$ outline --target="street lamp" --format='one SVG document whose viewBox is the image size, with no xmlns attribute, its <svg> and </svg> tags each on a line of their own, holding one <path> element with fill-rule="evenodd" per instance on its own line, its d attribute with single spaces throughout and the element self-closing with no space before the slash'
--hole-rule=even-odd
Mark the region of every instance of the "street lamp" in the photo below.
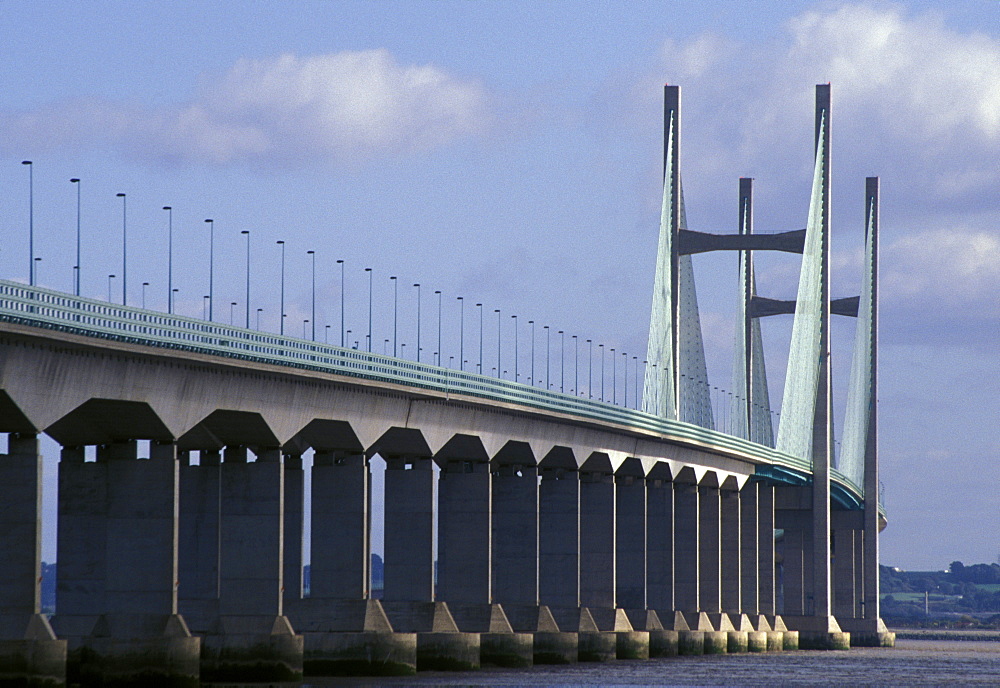
<svg viewBox="0 0 1000 688">
<path fill-rule="evenodd" d="M 173 288 L 171 291 L 170 297 L 172 302 L 176 302 L 176 295 L 178 294 L 179 290 L 178 288 Z"/>
<path fill-rule="evenodd" d="M 574 342 L 574 381 L 573 392 L 575 395 L 579 395 L 578 382 L 578 365 L 579 341 L 577 335 L 573 335 L 572 338 Z"/>
<path fill-rule="evenodd" d="M 242 230 L 241 233 L 246 236 L 246 268 L 245 301 L 245 327 L 249 329 L 250 299 L 250 230 Z"/>
<path fill-rule="evenodd" d="M 262 308 L 257 308 L 256 311 L 256 330 L 260 332 L 260 316 L 264 309 Z"/>
<path fill-rule="evenodd" d="M 368 345 L 367 347 L 369 352 L 371 352 L 372 321 L 372 279 L 373 273 L 372 268 L 365 268 L 365 272 L 367 272 L 369 276 L 369 287 L 368 332 L 367 339 Z"/>
<path fill-rule="evenodd" d="M 588 344 L 589 349 L 588 354 L 588 398 L 593 400 L 592 389 L 592 367 L 593 369 L 592 352 L 593 345 L 591 339 L 587 339 L 586 341 Z"/>
<path fill-rule="evenodd" d="M 484 374 L 483 369 L 483 303 L 477 303 L 476 305 L 479 309 L 480 320 L 479 337 L 479 358 L 478 371 L 480 375 Z"/>
<path fill-rule="evenodd" d="M 127 201 L 125 193 L 119 193 L 115 196 L 122 198 L 123 218 L 123 252 L 122 275 L 122 304 L 127 306 L 127 255 L 126 206 Z"/>
<path fill-rule="evenodd" d="M 116 276 L 113 274 L 108 274 L 108 302 L 110 303 L 112 299 L 112 284 L 113 280 Z"/>
<path fill-rule="evenodd" d="M 308 250 L 307 255 L 311 256 L 312 261 L 311 272 L 311 290 L 312 294 L 311 299 L 311 327 L 312 341 L 315 341 L 316 337 L 315 331 L 316 325 L 316 299 L 315 278 L 316 274 L 315 270 L 316 266 L 314 250 Z"/>
<path fill-rule="evenodd" d="M 34 287 L 35 281 L 35 267 L 33 241 L 33 163 L 29 160 L 23 160 L 22 165 L 28 166 L 29 172 L 29 285 Z"/>
<path fill-rule="evenodd" d="M 514 322 L 514 348 L 515 352 L 514 363 L 514 381 L 519 382 L 518 363 L 518 324 L 517 315 L 511 315 Z"/>
<path fill-rule="evenodd" d="M 565 379 L 564 356 L 564 331 L 561 330 L 557 332 L 560 336 L 560 371 L 561 375 L 560 392 L 565 393 L 564 387 Z"/>
<path fill-rule="evenodd" d="M 77 193 L 77 201 L 76 254 L 76 260 L 74 286 L 74 292 L 76 296 L 80 296 L 80 282 L 81 260 L 81 203 L 80 178 L 74 178 L 69 181 L 76 185 Z"/>
<path fill-rule="evenodd" d="M 210 224 L 210 266 L 209 275 L 210 279 L 209 283 L 208 320 L 213 321 L 214 297 L 214 219 L 205 219 L 204 222 Z"/>
<path fill-rule="evenodd" d="M 535 320 L 529 320 L 528 322 L 531 327 L 531 358 L 529 384 L 531 385 L 535 385 L 535 376 L 534 372 L 535 360 Z"/>
<path fill-rule="evenodd" d="M 390 280 L 393 285 L 393 357 L 397 357 L 397 327 L 398 321 L 397 317 L 398 309 L 398 282 L 396 276 L 390 276 Z"/>
<path fill-rule="evenodd" d="M 39 269 L 42 259 L 41 257 L 35 257 L 34 262 L 36 270 L 36 278 L 40 285 Z"/>
<path fill-rule="evenodd" d="M 230 317 L 230 323 L 232 327 L 234 324 L 234 311 L 235 307 L 237 304 L 237 302 L 231 302 Z"/>
<path fill-rule="evenodd" d="M 438 318 L 437 355 L 437 365 L 441 367 L 442 363 L 441 333 L 442 329 L 442 293 L 439 289 L 434 292 L 438 297 Z"/>
<path fill-rule="evenodd" d="M 163 210 L 168 211 L 168 314 L 173 314 L 173 296 L 174 290 L 172 286 L 172 234 L 172 206 L 163 206 Z"/>
<path fill-rule="evenodd" d="M 324 343 L 327 344 L 329 343 L 329 332 L 330 326 L 331 325 L 327 324 L 324 327 Z"/>
<path fill-rule="evenodd" d="M 421 359 L 421 291 L 419 282 L 413 284 L 417 291 L 417 335 L 416 339 L 417 353 L 417 362 L 419 363 Z"/>
<path fill-rule="evenodd" d="M 207 318 L 209 304 L 210 300 L 210 295 L 203 295 L 203 320 Z"/>
<path fill-rule="evenodd" d="M 601 393 L 600 398 L 603 403 L 605 400 L 605 367 L 604 344 L 599 344 L 600 353 L 601 359 Z"/>
<path fill-rule="evenodd" d="M 549 363 L 550 355 L 550 327 L 547 325 L 543 326 L 546 336 L 546 361 L 545 384 L 545 389 L 548 390 L 550 386 L 550 361 Z"/>
<path fill-rule="evenodd" d="M 340 265 L 341 269 L 340 317 L 341 347 L 345 346 L 345 316 L 344 312 L 345 298 L 345 294 L 344 290 L 345 286 L 344 273 L 344 259 L 340 259 L 335 262 Z"/>
<path fill-rule="evenodd" d="M 275 243 L 281 246 L 280 275 L 280 299 L 279 322 L 279 334 L 284 335 L 285 299 L 285 241 L 279 240 Z"/>
<path fill-rule="evenodd" d="M 142 282 L 142 293 L 141 297 L 142 309 L 146 310 L 146 288 L 151 284 L 148 282 Z"/>
<path fill-rule="evenodd" d="M 499 379 L 501 372 L 501 322 L 500 309 L 495 309 L 495 313 L 497 314 L 498 318 L 497 322 L 498 326 L 497 331 L 497 339 L 498 343 L 497 352 L 497 364 L 496 368 Z"/>
<path fill-rule="evenodd" d="M 460 303 L 460 354 L 459 358 L 460 362 L 460 368 L 463 372 L 464 370 L 464 297 L 458 295 L 457 299 Z"/>
<path fill-rule="evenodd" d="M 634 372 L 634 395 L 633 408 L 638 411 L 639 384 L 638 386 L 638 360 L 637 356 L 633 356 Z"/>
<path fill-rule="evenodd" d="M 628 364 L 628 356 L 627 352 L 622 352 L 624 360 L 624 395 L 624 407 L 628 408 Z"/>
<path fill-rule="evenodd" d="M 307 325 L 309 325 L 310 321 L 310 319 L 304 319 L 303 322 L 303 332 L 302 337 L 304 340 L 307 336 Z"/>
<path fill-rule="evenodd" d="M 615 358 L 616 349 L 611 347 L 610 351 L 612 360 L 613 373 L 612 388 L 612 397 L 611 404 L 617 404 L 616 387 L 616 356 Z"/>
</svg>

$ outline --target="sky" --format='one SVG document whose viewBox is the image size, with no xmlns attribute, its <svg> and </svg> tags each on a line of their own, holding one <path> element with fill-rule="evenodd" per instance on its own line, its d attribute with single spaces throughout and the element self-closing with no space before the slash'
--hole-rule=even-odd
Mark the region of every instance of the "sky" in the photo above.
<svg viewBox="0 0 1000 688">
<path fill-rule="evenodd" d="M 889 526 L 882 536 L 882 562 L 915 571 L 1000 558 L 1000 164 L 1000 3 L 988 0 L 885 2 L 740 2 L 709 0 L 644 3 L 574 2 L 38 2 L 4 0 L 0 2 L 0 277 L 24 281 L 28 273 L 28 169 L 21 160 L 32 160 L 37 278 L 41 285 L 71 291 L 75 260 L 76 178 L 80 179 L 82 293 L 96 298 L 121 297 L 122 198 L 127 193 L 128 302 L 165 310 L 168 296 L 167 205 L 172 206 L 176 311 L 201 318 L 208 286 L 209 218 L 214 219 L 215 319 L 244 321 L 247 234 L 250 230 L 251 323 L 276 331 L 281 262 L 279 240 L 286 241 L 287 329 L 312 333 L 311 251 L 315 251 L 317 339 L 339 336 L 340 260 L 344 260 L 345 328 L 366 347 L 368 279 L 372 280 L 373 348 L 391 347 L 392 276 L 397 276 L 398 341 L 413 358 L 419 282 L 424 361 L 436 355 L 436 291 L 441 291 L 442 363 L 457 359 L 459 308 L 465 297 L 465 359 L 478 340 L 478 302 L 486 314 L 486 359 L 495 361 L 496 308 L 508 343 L 517 324 L 522 378 L 527 367 L 529 319 L 551 331 L 599 343 L 642 360 L 645 353 L 661 199 L 662 84 L 682 86 L 682 170 L 689 226 L 700 231 L 736 232 L 738 177 L 754 177 L 756 231 L 798 229 L 805 224 L 811 178 L 814 86 L 828 81 L 832 87 L 834 296 L 857 294 L 862 251 L 865 176 L 880 176 L 882 187 L 882 296 L 880 356 L 881 468 Z M 735 255 L 696 256 L 695 270 L 712 385 L 729 389 L 737 296 Z M 798 258 L 758 254 L 758 284 L 761 294 L 794 299 Z M 780 401 L 791 318 L 771 318 L 764 325 L 773 407 Z M 853 322 L 837 322 L 832 333 L 836 399 L 843 404 Z M 46 451 L 46 505 L 54 504 L 55 447 Z M 54 536 L 47 528 L 42 558 L 54 559 Z"/>
</svg>

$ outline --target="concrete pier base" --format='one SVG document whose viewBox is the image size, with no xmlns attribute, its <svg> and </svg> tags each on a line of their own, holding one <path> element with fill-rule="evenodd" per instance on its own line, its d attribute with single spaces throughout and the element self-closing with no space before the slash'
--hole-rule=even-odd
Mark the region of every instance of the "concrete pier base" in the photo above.
<svg viewBox="0 0 1000 688">
<path fill-rule="evenodd" d="M 649 632 L 649 657 L 654 658 L 675 656 L 679 654 L 679 632 L 671 630 L 654 630 Z"/>
<path fill-rule="evenodd" d="M 851 634 L 850 643 L 852 647 L 895 647 L 895 633 L 890 631 L 881 619 L 861 619 L 849 618 L 843 619 L 838 618 L 840 629 Z"/>
<path fill-rule="evenodd" d="M 846 650 L 850 648 L 851 642 L 851 634 L 842 630 L 834 617 L 784 616 L 783 620 L 786 626 L 791 628 L 798 632 L 798 649 L 827 650 Z M 788 633 L 786 633 L 786 650 L 787 648 L 787 639 Z"/>
<path fill-rule="evenodd" d="M 749 632 L 745 631 L 727 631 L 727 653 L 745 653 L 749 651 Z"/>
<path fill-rule="evenodd" d="M 447 604 L 442 602 L 383 601 L 382 605 L 393 628 L 400 632 L 417 634 L 416 664 L 417 670 L 465 671 L 480 668 L 480 637 L 478 633 L 460 632 Z"/>
<path fill-rule="evenodd" d="M 622 631 L 616 632 L 617 639 L 616 646 L 616 655 L 617 659 L 649 659 L 650 655 L 650 633 L 647 631 Z"/>
<path fill-rule="evenodd" d="M 40 614 L 34 614 L 27 618 L 0 618 L 0 638 L 20 637 L 20 639 L 0 639 L 0 685 L 54 687 L 66 685 L 67 641 L 56 638 L 46 618 Z"/>
<path fill-rule="evenodd" d="M 201 679 L 206 682 L 282 682 L 301 681 L 303 673 L 304 637 L 294 633 L 287 617 L 235 616 L 225 616 L 220 618 L 214 633 L 205 635 L 202 640 L 201 665 Z"/>
<path fill-rule="evenodd" d="M 73 642 L 67 656 L 67 679 L 69 683 L 85 686 L 132 686 L 137 685 L 193 687 L 199 686 L 201 638 L 192 637 L 182 618 L 176 615 L 106 615 L 99 618 L 89 636 L 77 639 Z"/>
<path fill-rule="evenodd" d="M 515 633 L 501 605 L 497 604 L 451 604 L 449 608 L 460 631 L 480 634 L 480 664 L 507 667 L 526 667 L 532 665 L 533 645 L 531 633 Z"/>
<path fill-rule="evenodd" d="M 700 631 L 683 630 L 678 632 L 678 655 L 700 655 L 705 654 L 705 631 Z"/>
<path fill-rule="evenodd" d="M 605 662 L 615 660 L 617 656 L 618 633 L 612 632 L 598 632 L 579 632 L 578 637 L 578 661 L 583 662 Z"/>
<path fill-rule="evenodd" d="M 376 632 L 331 632 L 327 633 L 303 633 L 304 643 L 304 655 L 303 668 L 305 676 L 402 676 L 415 674 L 417 667 L 417 633 Z"/>
<path fill-rule="evenodd" d="M 289 608 L 288 615 L 304 638 L 303 670 L 306 676 L 342 676 L 346 675 L 387 676 L 413 675 L 416 671 L 416 653 L 417 641 L 415 633 L 398 633 L 394 631 L 379 601 L 374 599 L 343 600 L 319 598 L 308 598 L 297 601 Z"/>
<path fill-rule="evenodd" d="M 652 610 L 640 610 L 626 610 L 626 614 L 634 629 L 645 633 L 647 649 L 645 658 L 677 655 L 677 634 L 673 631 L 665 631 L 656 612 Z M 630 658 L 624 657 L 619 651 L 619 659 Z"/>
<path fill-rule="evenodd" d="M 704 631 L 704 654 L 725 654 L 728 652 L 729 638 L 729 632 L 725 631 Z"/>
<path fill-rule="evenodd" d="M 504 605 L 504 611 L 515 633 L 526 633 L 532 636 L 532 660 L 534 664 L 566 664 L 578 662 L 578 633 L 561 631 L 549 608 L 544 605 Z"/>
<path fill-rule="evenodd" d="M 751 631 L 747 633 L 747 651 L 752 653 L 759 652 L 764 652 L 768 651 L 768 636 L 767 632 L 759 631 Z"/>
<path fill-rule="evenodd" d="M 542 631 L 533 634 L 533 663 L 537 665 L 546 664 L 569 664 L 578 662 L 579 634 L 574 632 Z"/>
</svg>

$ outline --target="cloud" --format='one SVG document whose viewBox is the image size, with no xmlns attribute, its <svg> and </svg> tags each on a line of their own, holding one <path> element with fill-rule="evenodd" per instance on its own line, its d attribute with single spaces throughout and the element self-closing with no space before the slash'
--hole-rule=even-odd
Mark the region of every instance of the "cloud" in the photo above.
<svg viewBox="0 0 1000 688">
<path fill-rule="evenodd" d="M 666 41 L 661 52 L 662 61 L 654 78 L 685 86 L 685 121 L 697 123 L 697 127 L 686 126 L 686 179 L 715 180 L 722 173 L 766 177 L 783 183 L 800 178 L 811 162 L 812 84 L 831 82 L 833 90 L 833 134 L 839 172 L 849 149 L 848 172 L 868 173 L 892 167 L 910 182 L 908 191 L 918 206 L 946 202 L 958 205 L 977 202 L 1000 184 L 1000 168 L 995 164 L 1000 142 L 1000 40 L 980 33 L 962 33 L 949 27 L 938 14 L 916 14 L 897 7 L 844 4 L 833 8 L 804 11 L 787 23 L 783 35 L 763 43 L 739 44 L 706 34 L 684 41 Z M 649 85 L 644 90 L 649 93 L 658 92 Z"/>
<path fill-rule="evenodd" d="M 0 126 L 9 133 L 5 148 L 37 148 L 37 141 L 44 141 L 47 147 L 113 145 L 135 156 L 169 161 L 217 164 L 286 165 L 314 162 L 353 162 L 379 156 L 403 155 L 434 148 L 464 137 L 480 135 L 489 127 L 488 95 L 480 83 L 459 78 L 431 65 L 400 65 L 387 50 L 382 49 L 303 57 L 286 54 L 274 59 L 240 60 L 222 76 L 206 77 L 195 98 L 186 104 L 154 110 L 115 102 L 92 100 L 55 103 L 36 111 L 0 114 Z"/>
</svg>

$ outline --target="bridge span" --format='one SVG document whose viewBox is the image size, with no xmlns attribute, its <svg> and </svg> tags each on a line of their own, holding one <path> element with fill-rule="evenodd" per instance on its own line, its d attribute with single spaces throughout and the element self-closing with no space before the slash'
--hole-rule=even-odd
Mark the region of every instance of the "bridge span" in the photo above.
<svg viewBox="0 0 1000 688">
<path fill-rule="evenodd" d="M 704 404 L 681 373 L 694 360 L 683 342 L 685 258 L 668 246 L 662 285 L 673 283 L 665 345 L 651 326 L 651 354 L 663 376 L 645 381 L 644 409 L 633 409 L 493 377 L 0 281 L 0 432 L 8 434 L 0 475 L 6 507 L 0 514 L 0 656 L 0 675 L 66 676 L 87 682 L 162 675 L 179 684 L 201 680 L 293 680 L 304 673 L 381 672 L 657 656 L 679 653 L 745 651 L 892 643 L 878 616 L 877 535 L 883 524 L 872 472 L 874 423 L 863 426 L 863 472 L 831 461 L 830 431 L 803 453 L 780 430 L 777 443 L 761 435 L 760 398 L 746 404 L 743 432 L 723 433 L 704 420 Z M 41 433 L 59 443 L 57 609 L 51 622 L 39 612 Z M 384 503 L 385 584 L 381 600 L 372 596 L 369 571 L 372 503 Z M 304 454 L 311 452 L 310 594 L 303 586 Z M 679 178 L 666 165 L 663 233 L 681 236 L 667 210 L 680 205 Z M 759 387 L 753 318 L 747 308 L 746 399 Z M 814 375 L 807 434 L 830 425 L 816 410 L 829 395 Z M 377 455 L 385 461 L 384 495 L 373 495 L 370 463 Z M 679 96 L 668 89 L 668 122 L 679 121 Z M 873 244 L 877 222 L 877 183 L 868 227 Z M 805 264 L 818 219 L 802 240 Z"/>
</svg>

